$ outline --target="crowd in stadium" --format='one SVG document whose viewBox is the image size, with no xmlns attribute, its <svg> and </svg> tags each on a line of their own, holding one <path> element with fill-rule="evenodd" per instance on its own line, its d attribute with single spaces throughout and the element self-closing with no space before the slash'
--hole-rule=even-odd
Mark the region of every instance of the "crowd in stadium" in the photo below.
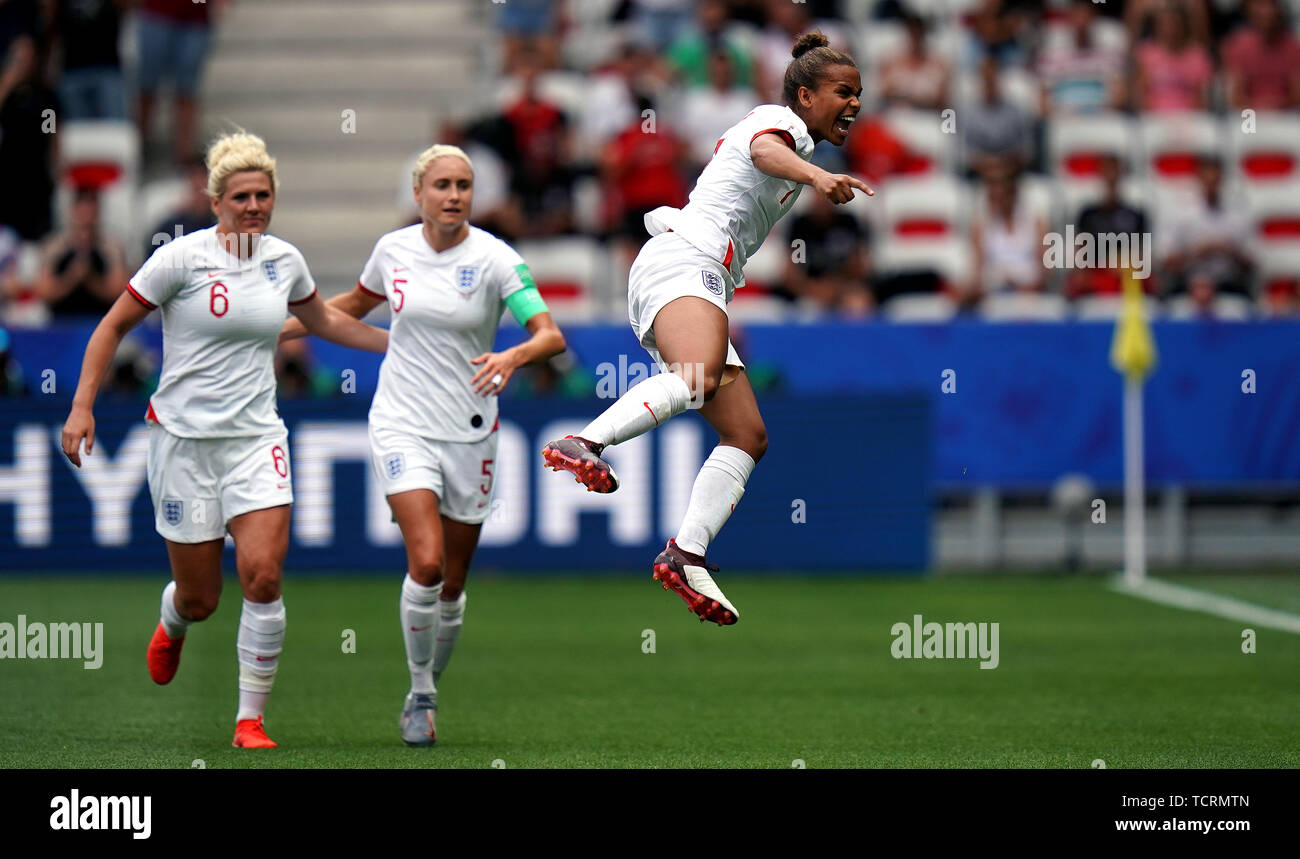
<svg viewBox="0 0 1300 859">
<path fill-rule="evenodd" d="M 659 205 L 682 205 L 720 134 L 757 104 L 779 101 L 779 84 L 794 36 L 816 27 L 856 58 L 863 73 L 863 108 L 846 147 L 818 146 L 816 164 L 864 177 L 879 193 L 838 208 L 808 192 L 749 267 L 737 300 L 793 313 L 938 321 L 968 310 L 990 317 L 1106 318 L 1122 282 L 1115 266 L 1045 267 L 1044 236 L 1131 235 L 1153 311 L 1173 317 L 1252 318 L 1300 314 L 1300 46 L 1290 0 L 697 0 L 512 0 L 491 7 L 498 78 L 478 107 L 457 106 L 436 131 L 439 140 L 464 147 L 475 163 L 475 223 L 513 242 L 579 233 L 609 244 L 614 267 L 624 272 L 646 237 L 641 216 Z M 171 93 L 168 149 L 144 147 L 141 173 L 166 167 L 193 189 L 181 209 L 161 217 L 160 232 L 187 231 L 212 224 L 197 149 L 198 91 L 212 23 L 225 3 L 179 0 L 0 0 L 0 322 L 15 325 L 102 315 L 150 248 L 122 248 L 102 230 L 101 174 L 63 170 L 49 121 L 125 118 L 149 124 L 160 83 Z M 118 42 L 138 52 L 128 89 Z M 128 12 L 140 20 L 133 40 L 118 39 Z M 415 219 L 406 208 L 394 224 Z"/>
</svg>

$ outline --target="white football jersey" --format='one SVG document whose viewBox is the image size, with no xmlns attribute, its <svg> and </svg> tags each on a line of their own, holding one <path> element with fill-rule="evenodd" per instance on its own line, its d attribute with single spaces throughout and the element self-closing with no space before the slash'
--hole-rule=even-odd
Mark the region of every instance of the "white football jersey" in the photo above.
<svg viewBox="0 0 1300 859">
<path fill-rule="evenodd" d="M 262 235 L 252 256 L 242 261 L 218 243 L 215 226 L 176 238 L 155 251 L 128 284 L 130 293 L 148 308 L 161 308 L 163 323 L 163 362 L 159 387 L 151 398 L 148 415 L 174 435 L 186 438 L 253 437 L 285 428 L 276 409 L 276 381 L 272 364 L 279 334 L 287 316 L 287 306 L 309 300 L 317 290 L 301 254 L 294 246 L 271 235 Z"/>
<path fill-rule="evenodd" d="M 713 157 L 702 172 L 685 208 L 660 207 L 645 215 L 645 225 L 651 235 L 657 235 L 670 229 L 681 234 L 688 242 L 729 268 L 737 287 L 743 286 L 743 265 L 760 246 L 777 221 L 792 208 L 803 185 L 794 181 L 770 176 L 754 166 L 750 152 L 751 142 L 762 133 L 777 132 L 803 160 L 809 160 L 815 146 L 804 122 L 788 106 L 760 105 L 727 131 L 716 143 Z"/>
<path fill-rule="evenodd" d="M 473 442 L 485 438 L 496 427 L 497 397 L 476 394 L 470 380 L 480 369 L 470 359 L 491 351 L 508 296 L 532 284 L 531 275 L 519 254 L 499 238 L 471 225 L 467 239 L 441 253 L 434 251 L 422 234 L 422 223 L 388 233 L 379 239 L 359 279 L 360 289 L 387 300 L 392 312 L 388 350 L 381 365 L 378 386 L 369 415 L 372 425 L 440 441 Z"/>
</svg>

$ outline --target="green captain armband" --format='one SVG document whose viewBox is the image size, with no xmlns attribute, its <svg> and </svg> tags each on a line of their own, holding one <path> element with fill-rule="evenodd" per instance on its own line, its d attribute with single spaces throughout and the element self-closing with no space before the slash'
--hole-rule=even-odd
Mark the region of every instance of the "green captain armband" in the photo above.
<svg viewBox="0 0 1300 859">
<path fill-rule="evenodd" d="M 514 267 L 524 287 L 508 296 L 504 301 L 507 307 L 521 326 L 526 325 L 527 321 L 537 314 L 549 311 L 537 288 L 529 270 L 526 264 L 522 263 Z"/>
</svg>

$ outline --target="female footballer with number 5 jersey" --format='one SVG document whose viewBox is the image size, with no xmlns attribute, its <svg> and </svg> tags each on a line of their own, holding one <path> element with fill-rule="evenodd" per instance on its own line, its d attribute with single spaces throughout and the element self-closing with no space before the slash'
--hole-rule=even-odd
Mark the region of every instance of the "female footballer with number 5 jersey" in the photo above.
<svg viewBox="0 0 1300 859">
<path fill-rule="evenodd" d="M 695 615 L 723 626 L 736 623 L 740 615 L 710 576 L 704 553 L 741 498 L 747 480 L 767 446 L 765 428 L 743 365 L 729 339 L 727 306 L 736 288 L 744 286 L 742 268 L 777 222 L 793 206 L 803 185 L 810 185 L 836 205 L 852 201 L 857 190 L 874 193 L 858 178 L 828 172 L 808 162 L 815 144 L 823 140 L 842 146 L 860 108 L 861 78 L 852 57 L 830 48 L 824 35 L 817 31 L 798 37 L 783 81 L 785 105 L 760 105 L 723 135 L 683 209 L 661 207 L 644 216 L 650 238 L 634 261 L 629 276 L 629 317 L 640 342 L 667 371 L 636 384 L 577 435 L 547 443 L 542 453 L 547 465 L 572 472 L 590 491 L 613 492 L 618 486 L 616 475 L 600 455 L 604 449 L 643 434 L 695 405 L 721 439 L 698 473 L 679 532 L 653 562 L 654 578 L 681 596 Z"/>
<path fill-rule="evenodd" d="M 285 630 L 285 613 L 281 597 L 282 566 L 288 546 L 291 495 L 287 432 L 277 413 L 273 354 L 287 312 L 292 312 L 312 333 L 342 345 L 383 353 L 389 335 L 323 304 L 301 254 L 294 246 L 266 233 L 278 191 L 275 162 L 259 137 L 241 132 L 219 138 L 207 152 L 208 190 L 219 223 L 164 244 L 151 256 L 98 325 L 88 343 L 71 412 L 62 430 L 62 450 L 78 468 L 82 441 L 89 456 L 94 442 L 93 402 L 120 339 L 156 308 L 162 312 L 164 355 L 160 382 L 145 414 L 149 429 L 148 480 L 158 532 L 165 539 L 173 580 L 163 590 L 160 621 L 147 650 L 147 667 L 154 682 L 166 685 L 176 673 L 188 625 L 208 618 L 216 609 L 222 587 L 222 554 L 226 532 L 233 537 L 243 602 L 238 635 L 239 701 L 233 746 L 251 748 L 274 748 L 263 727 L 263 716 L 275 676 Z"/>
<path fill-rule="evenodd" d="M 328 302 L 358 319 L 386 300 L 392 311 L 391 337 L 369 416 L 372 463 L 402 534 L 409 562 L 398 608 L 412 682 L 399 721 L 403 740 L 410 745 L 432 746 L 436 739 L 437 685 L 455 647 L 466 607 L 465 581 L 483 522 L 489 515 L 497 441 L 497 398 L 518 366 L 547 360 L 567 348 L 521 257 L 503 241 L 469 224 L 473 190 L 473 167 L 464 152 L 454 146 L 434 145 L 418 156 L 413 172 L 413 193 L 422 216 L 422 222 L 381 236 L 353 291 Z M 506 308 L 532 336 L 502 353 L 489 351 Z M 306 333 L 292 320 L 285 326 L 285 340 Z"/>
</svg>

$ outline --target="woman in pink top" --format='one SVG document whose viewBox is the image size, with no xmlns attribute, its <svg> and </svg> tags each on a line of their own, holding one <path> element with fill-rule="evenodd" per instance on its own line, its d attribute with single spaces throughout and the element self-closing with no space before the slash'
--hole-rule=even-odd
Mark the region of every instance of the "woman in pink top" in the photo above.
<svg viewBox="0 0 1300 859">
<path fill-rule="evenodd" d="M 1214 73 L 1213 63 L 1207 50 L 1201 44 L 1191 41 L 1186 10 L 1181 6 L 1166 4 L 1157 14 L 1155 21 L 1155 39 L 1139 45 L 1136 50 L 1136 109 L 1155 112 L 1205 109 L 1208 103 L 1209 89 Z"/>
</svg>

